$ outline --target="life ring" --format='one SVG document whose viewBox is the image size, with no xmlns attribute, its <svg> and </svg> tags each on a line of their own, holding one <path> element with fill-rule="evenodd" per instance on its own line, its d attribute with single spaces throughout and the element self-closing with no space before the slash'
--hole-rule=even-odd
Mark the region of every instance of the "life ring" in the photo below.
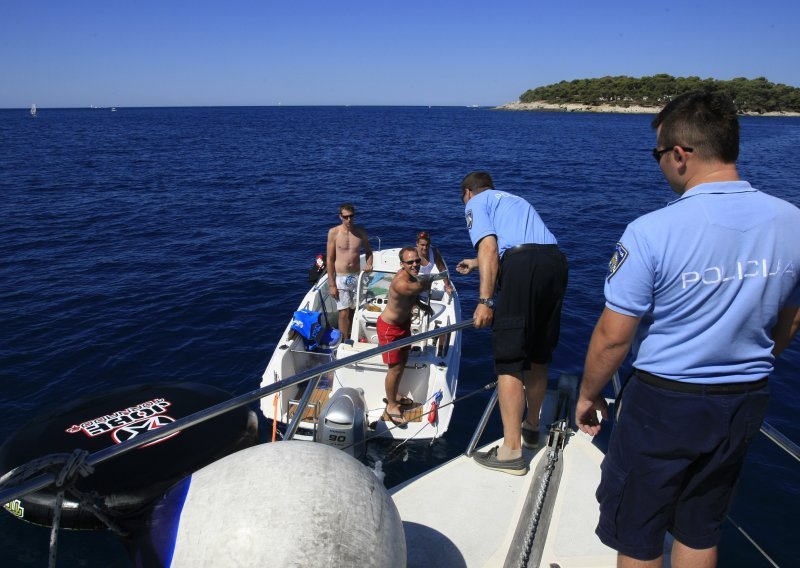
<svg viewBox="0 0 800 568">
<path fill-rule="evenodd" d="M 232 395 L 216 387 L 194 383 L 165 384 L 130 385 L 101 395 L 79 399 L 34 419 L 11 435 L 0 449 L 0 475 L 41 456 L 83 449 L 93 453 L 230 399 Z M 189 474 L 233 452 L 255 444 L 257 440 L 257 422 L 254 414 L 245 407 L 241 407 L 170 436 L 117 456 L 96 466 L 94 474 L 76 481 L 75 488 L 81 492 L 96 492 L 102 505 L 113 512 L 116 522 L 122 522 L 126 516 L 141 513 L 171 486 Z M 19 498 L 5 507 L 18 518 L 35 524 L 51 526 L 56 498 L 55 488 L 49 487 Z M 66 492 L 61 514 L 61 526 L 69 529 L 102 530 L 106 526 L 70 494 Z"/>
</svg>

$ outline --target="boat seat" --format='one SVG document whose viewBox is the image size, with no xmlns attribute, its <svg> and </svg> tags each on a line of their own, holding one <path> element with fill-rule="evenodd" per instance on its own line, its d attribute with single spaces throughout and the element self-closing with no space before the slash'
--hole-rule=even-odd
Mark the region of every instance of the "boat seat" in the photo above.
<svg viewBox="0 0 800 568">
<path fill-rule="evenodd" d="M 360 311 L 361 316 L 367 321 L 375 322 L 388 304 L 388 298 L 382 296 L 380 297 L 376 297 L 369 300 Z"/>
<path fill-rule="evenodd" d="M 370 299 L 358 312 L 357 321 L 358 321 L 357 336 L 359 343 L 366 343 L 376 345 L 378 344 L 377 329 L 377 320 L 385 308 L 388 303 L 388 298 L 383 296 Z"/>
</svg>

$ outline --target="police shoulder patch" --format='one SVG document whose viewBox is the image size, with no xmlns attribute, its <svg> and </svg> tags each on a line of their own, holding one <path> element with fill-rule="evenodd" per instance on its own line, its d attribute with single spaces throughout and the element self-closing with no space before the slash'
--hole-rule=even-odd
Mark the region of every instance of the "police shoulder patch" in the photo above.
<svg viewBox="0 0 800 568">
<path fill-rule="evenodd" d="M 473 219 L 473 217 L 471 209 L 466 212 L 465 218 L 466 216 L 466 220 L 467 228 L 471 230 Z"/>
<path fill-rule="evenodd" d="M 622 265 L 628 256 L 628 252 L 621 242 L 617 242 L 614 252 L 609 263 L 607 280 L 610 280 Z"/>
</svg>

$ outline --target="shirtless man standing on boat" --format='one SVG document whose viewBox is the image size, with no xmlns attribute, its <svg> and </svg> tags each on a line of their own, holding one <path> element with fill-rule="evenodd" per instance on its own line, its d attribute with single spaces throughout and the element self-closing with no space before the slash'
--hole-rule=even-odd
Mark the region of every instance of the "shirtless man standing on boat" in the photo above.
<svg viewBox="0 0 800 568">
<path fill-rule="evenodd" d="M 330 294 L 337 302 L 339 331 L 342 335 L 342 342 L 349 339 L 356 298 L 358 279 L 360 268 L 360 252 L 363 247 L 366 260 L 365 270 L 372 271 L 372 253 L 366 230 L 362 227 L 354 224 L 355 209 L 353 204 L 346 203 L 339 206 L 339 214 L 342 224 L 329 229 L 327 244 L 327 270 Z"/>
<path fill-rule="evenodd" d="M 418 306 L 430 316 L 433 312 L 430 306 L 420 300 L 419 294 L 430 289 L 433 278 L 419 279 L 421 260 L 415 247 L 410 246 L 402 248 L 399 254 L 401 267 L 393 279 L 388 293 L 388 304 L 377 320 L 377 329 L 379 344 L 382 345 L 411 336 L 411 318 L 413 306 Z M 387 406 L 386 414 L 393 424 L 402 425 L 406 423 L 398 396 L 398 389 L 410 351 L 410 346 L 381 354 L 388 367 L 385 384 Z"/>
</svg>

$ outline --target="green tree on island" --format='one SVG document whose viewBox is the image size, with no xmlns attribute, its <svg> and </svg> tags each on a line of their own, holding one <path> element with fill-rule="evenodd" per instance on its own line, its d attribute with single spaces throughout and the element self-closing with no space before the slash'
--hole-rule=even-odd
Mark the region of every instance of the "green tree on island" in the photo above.
<svg viewBox="0 0 800 568">
<path fill-rule="evenodd" d="M 659 107 L 678 95 L 691 91 L 702 90 L 726 92 L 732 97 L 740 112 L 745 113 L 786 112 L 800 112 L 800 89 L 782 84 L 771 83 L 765 78 L 748 79 L 741 77 L 730 80 L 702 79 L 696 76 L 684 77 L 674 77 L 667 74 L 658 74 L 651 77 L 608 76 L 600 78 L 565 81 L 529 90 L 522 94 L 519 100 L 524 103 L 539 101 L 558 104 L 573 103 L 589 105 L 642 106 Z"/>
</svg>

